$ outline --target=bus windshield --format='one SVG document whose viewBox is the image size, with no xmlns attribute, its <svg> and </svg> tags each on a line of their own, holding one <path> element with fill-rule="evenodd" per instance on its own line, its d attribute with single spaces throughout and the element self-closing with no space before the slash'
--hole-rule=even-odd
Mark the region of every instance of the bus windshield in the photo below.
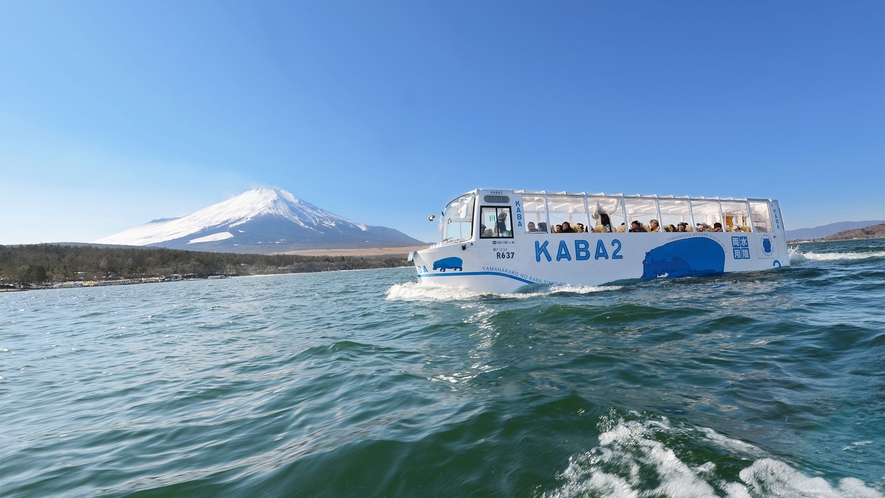
<svg viewBox="0 0 885 498">
<path fill-rule="evenodd" d="M 449 243 L 467 241 L 473 236 L 473 226 L 475 193 L 468 193 L 455 199 L 448 204 L 445 209 L 440 223 L 440 227 L 442 242 Z"/>
</svg>

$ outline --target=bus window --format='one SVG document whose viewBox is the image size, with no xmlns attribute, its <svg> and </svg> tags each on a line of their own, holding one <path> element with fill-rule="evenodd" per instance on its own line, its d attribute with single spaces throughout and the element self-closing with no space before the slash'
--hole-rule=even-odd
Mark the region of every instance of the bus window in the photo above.
<svg viewBox="0 0 885 498">
<path fill-rule="evenodd" d="M 480 238 L 511 238 L 513 237 L 510 207 L 501 207 L 485 206 L 481 208 L 481 215 Z"/>
<path fill-rule="evenodd" d="M 743 232 L 750 231 L 749 209 L 746 201 L 722 201 L 721 206 L 723 214 L 725 218 L 725 230 L 729 232 Z"/>
<path fill-rule="evenodd" d="M 587 200 L 593 222 L 590 229 L 595 232 L 613 232 L 624 231 L 626 226 L 623 211 L 623 207 L 620 201 L 620 197 L 608 196 L 589 196 Z"/>
<path fill-rule="evenodd" d="M 768 201 L 749 201 L 753 225 L 753 230 L 761 232 L 771 232 L 771 225 L 769 205 Z"/>
<path fill-rule="evenodd" d="M 650 221 L 653 219 L 657 220 L 658 215 L 657 212 L 656 199 L 652 198 L 635 198 L 625 197 L 624 202 L 626 206 L 628 231 L 631 224 L 635 221 L 639 222 L 642 231 L 650 231 Z"/>
<path fill-rule="evenodd" d="M 585 228 L 588 224 L 588 217 L 585 210 L 584 197 L 582 196 L 556 195 L 549 195 L 547 199 L 551 228 L 551 232 L 558 225 L 568 222 L 573 232 L 578 232 L 579 228 L 579 224 Z"/>
<path fill-rule="evenodd" d="M 712 231 L 715 223 L 722 223 L 719 200 L 692 199 L 691 203 L 695 226 L 695 231 Z"/>
<path fill-rule="evenodd" d="M 459 242 L 469 240 L 473 235 L 473 225 L 474 203 L 475 194 L 469 193 L 456 198 L 447 205 L 443 213 L 443 218 L 440 220 L 442 237 L 442 242 Z"/>
<path fill-rule="evenodd" d="M 545 196 L 541 195 L 537 195 L 523 194 L 522 199 L 523 215 L 526 222 L 525 225 L 526 232 L 539 233 L 545 233 L 548 231 L 547 227 L 546 200 Z"/>
<path fill-rule="evenodd" d="M 661 225 L 665 230 L 674 231 L 678 231 L 678 227 L 682 222 L 687 226 L 692 226 L 691 212 L 688 199 L 673 199 L 659 199 L 659 204 L 661 216 Z"/>
</svg>

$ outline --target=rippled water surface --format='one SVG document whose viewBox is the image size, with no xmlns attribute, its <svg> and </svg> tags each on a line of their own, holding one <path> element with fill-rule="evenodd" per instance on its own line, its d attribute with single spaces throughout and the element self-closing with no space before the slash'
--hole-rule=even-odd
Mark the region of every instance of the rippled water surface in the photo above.
<svg viewBox="0 0 885 498">
<path fill-rule="evenodd" d="M 532 288 L 512 296 L 483 295 L 419 285 L 412 269 L 359 271 L 0 294 L 0 495 L 5 496 L 574 496 L 883 497 L 885 479 L 885 240 L 797 245 L 790 269 L 706 278 L 623 282 L 599 288 Z"/>
</svg>

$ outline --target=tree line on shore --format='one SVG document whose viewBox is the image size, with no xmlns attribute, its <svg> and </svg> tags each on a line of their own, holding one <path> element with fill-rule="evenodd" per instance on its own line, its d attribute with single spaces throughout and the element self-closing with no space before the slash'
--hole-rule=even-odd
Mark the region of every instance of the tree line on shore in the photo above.
<svg viewBox="0 0 885 498">
<path fill-rule="evenodd" d="M 403 256 L 368 257 L 276 255 L 199 252 L 158 248 L 130 247 L 107 247 L 84 245 L 36 244 L 34 245 L 0 246 L 0 286 L 40 285 L 51 282 L 59 282 L 166 277 L 172 275 L 184 275 L 201 278 L 217 275 L 227 276 L 315 272 L 324 271 L 398 267 L 408 265 Z"/>
</svg>

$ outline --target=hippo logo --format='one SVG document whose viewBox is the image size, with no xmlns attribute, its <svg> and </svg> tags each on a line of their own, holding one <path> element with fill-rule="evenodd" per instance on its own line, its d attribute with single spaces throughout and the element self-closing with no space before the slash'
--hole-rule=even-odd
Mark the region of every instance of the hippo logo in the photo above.
<svg viewBox="0 0 885 498">
<path fill-rule="evenodd" d="M 433 263 L 433 270 L 438 270 L 444 272 L 448 269 L 460 271 L 463 271 L 462 268 L 463 263 L 461 258 L 455 257 L 451 257 L 438 260 Z"/>
<path fill-rule="evenodd" d="M 772 244 L 770 239 L 766 236 L 764 236 L 762 240 L 762 247 L 763 251 L 766 255 L 770 255 L 772 251 Z"/>
<path fill-rule="evenodd" d="M 658 247 L 646 253 L 643 263 L 643 273 L 641 278 L 674 277 L 709 275 L 724 273 L 725 253 L 721 246 L 712 239 L 704 238 L 692 238 L 674 241 Z"/>
</svg>

